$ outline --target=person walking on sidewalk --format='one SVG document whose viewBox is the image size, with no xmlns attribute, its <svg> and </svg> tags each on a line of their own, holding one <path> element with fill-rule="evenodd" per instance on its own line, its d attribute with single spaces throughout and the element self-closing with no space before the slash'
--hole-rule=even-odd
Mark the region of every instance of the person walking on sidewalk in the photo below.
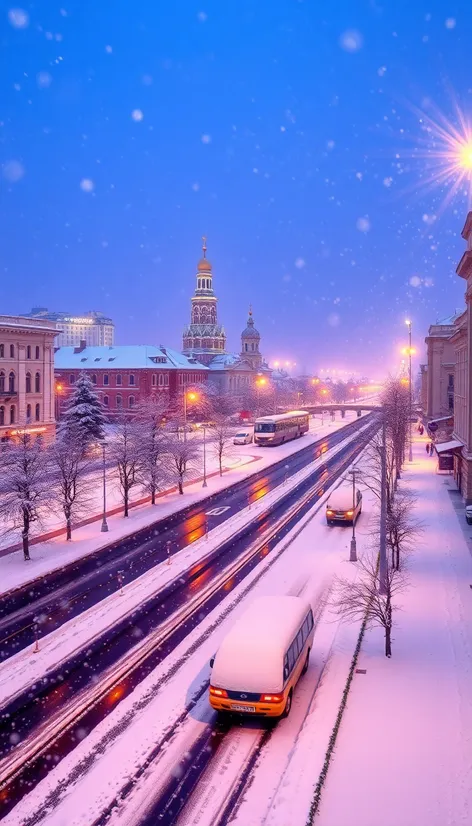
<svg viewBox="0 0 472 826">
<path fill-rule="evenodd" d="M 429 456 L 430 447 L 429 443 L 430 442 L 426 443 L 426 451 Z"/>
<path fill-rule="evenodd" d="M 434 454 L 434 445 L 431 441 L 429 452 L 432 457 Z"/>
</svg>

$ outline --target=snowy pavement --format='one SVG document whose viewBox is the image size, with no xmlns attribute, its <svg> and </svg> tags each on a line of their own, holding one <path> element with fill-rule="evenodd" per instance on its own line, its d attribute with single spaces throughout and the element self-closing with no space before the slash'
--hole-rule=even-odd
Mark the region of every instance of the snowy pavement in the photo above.
<svg viewBox="0 0 472 826">
<path fill-rule="evenodd" d="M 345 418 L 322 424 L 320 419 L 310 419 L 310 432 L 301 440 L 294 440 L 284 445 L 268 448 L 252 444 L 238 447 L 234 454 L 224 462 L 226 468 L 231 468 L 222 478 L 218 475 L 208 479 L 208 487 L 203 489 L 201 481 L 185 486 L 185 494 L 171 493 L 160 499 L 155 507 L 148 504 L 133 508 L 126 520 L 119 514 L 108 519 L 109 533 L 101 533 L 99 521 L 74 529 L 72 542 L 67 542 L 63 536 L 34 545 L 31 549 L 31 562 L 25 563 L 19 550 L 0 558 L 0 593 L 19 587 L 48 572 L 58 569 L 100 549 L 188 506 L 202 501 L 219 491 L 226 489 L 253 474 L 301 450 L 309 444 L 355 420 L 355 414 L 347 412 Z"/>
<path fill-rule="evenodd" d="M 355 675 L 315 823 L 321 826 L 346 826 L 352 822 L 368 826 L 469 826 L 472 819 L 472 561 L 460 519 L 464 519 L 463 510 L 456 513 L 451 498 L 457 498 L 453 477 L 436 474 L 436 461 L 425 454 L 425 440 L 415 442 L 413 465 L 406 464 L 402 483 L 418 493 L 417 516 L 425 523 L 426 531 L 418 540 L 416 550 L 409 560 L 410 587 L 401 597 L 401 610 L 395 617 L 392 659 L 383 656 L 383 634 L 378 628 L 366 633 L 357 667 L 367 670 L 365 674 Z"/>
<path fill-rule="evenodd" d="M 5 826 L 26 826 L 47 821 L 47 826 L 89 826 L 148 757 L 184 714 L 183 721 L 159 752 L 159 760 L 151 765 L 138 781 L 126 802 L 123 815 L 115 821 L 124 824 L 135 822 L 133 813 L 147 807 L 163 775 L 175 766 L 175 760 L 211 720 L 206 692 L 189 713 L 185 713 L 192 699 L 206 686 L 209 674 L 209 660 L 227 629 L 245 608 L 244 599 L 271 593 L 304 593 L 316 606 L 328 587 L 334 572 L 353 567 L 348 563 L 350 531 L 342 528 L 327 528 L 322 499 L 250 575 L 147 677 L 131 695 L 123 700 L 116 709 L 83 740 L 4 820 Z M 305 706 L 291 717 L 275 730 L 269 742 L 277 743 L 277 754 L 294 749 L 313 694 L 300 683 L 300 692 L 296 691 L 294 707 Z M 311 665 L 307 675 L 307 686 L 318 679 L 320 668 L 330 651 L 329 637 L 337 633 L 335 625 L 329 617 L 317 629 Z M 359 544 L 369 531 L 369 522 L 372 512 L 372 497 L 366 492 L 363 514 L 358 526 Z M 336 713 L 336 701 L 331 699 L 331 711 Z M 339 686 L 347 675 L 341 674 Z M 327 744 L 323 740 L 320 755 Z"/>
</svg>

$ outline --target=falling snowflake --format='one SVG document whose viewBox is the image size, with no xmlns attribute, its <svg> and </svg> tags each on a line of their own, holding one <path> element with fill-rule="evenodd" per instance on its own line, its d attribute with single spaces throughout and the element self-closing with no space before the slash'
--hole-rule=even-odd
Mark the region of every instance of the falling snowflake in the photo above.
<svg viewBox="0 0 472 826">
<path fill-rule="evenodd" d="M 362 181 L 363 177 L 363 173 L 361 172 L 357 172 L 356 174 L 356 178 L 360 181 Z"/>
<path fill-rule="evenodd" d="M 10 733 L 9 740 L 12 745 L 17 745 L 20 741 L 21 737 L 20 736 L 17 732 Z"/>
<path fill-rule="evenodd" d="M 29 14 L 24 10 L 20 8 L 13 8 L 8 11 L 8 19 L 11 25 L 15 28 L 21 29 L 28 27 L 29 23 Z"/>
<path fill-rule="evenodd" d="M 151 75 L 145 74 L 142 78 L 142 83 L 147 86 L 148 86 L 152 85 L 153 81 L 153 79 Z"/>
<path fill-rule="evenodd" d="M 429 225 L 432 225 L 436 220 L 436 215 L 423 214 L 422 218 L 423 222 Z"/>
<path fill-rule="evenodd" d="M 385 66 L 381 66 L 377 71 L 377 74 L 382 77 L 383 76 L 384 76 L 387 70 Z"/>
<path fill-rule="evenodd" d="M 15 183 L 17 182 L 24 176 L 25 172 L 24 166 L 17 160 L 11 160 L 6 162 L 2 166 L 2 173 L 4 178 L 10 182 Z"/>
<path fill-rule="evenodd" d="M 420 286 L 421 284 L 421 280 L 419 276 L 413 275 L 409 280 L 409 282 L 411 286 L 416 288 Z"/>
<path fill-rule="evenodd" d="M 303 258 L 299 257 L 295 260 L 295 266 L 299 269 L 301 269 L 305 267 L 305 261 Z"/>
<path fill-rule="evenodd" d="M 333 327 L 335 327 L 339 326 L 340 322 L 340 317 L 337 313 L 333 313 L 329 315 L 327 320 L 329 325 Z"/>
<path fill-rule="evenodd" d="M 366 217 L 362 217 L 357 219 L 356 224 L 356 228 L 360 231 L 365 233 L 369 231 L 371 228 L 370 220 Z"/>
<path fill-rule="evenodd" d="M 434 284 L 434 282 L 432 278 L 425 278 L 424 283 L 425 287 L 432 287 Z"/>
<path fill-rule="evenodd" d="M 202 143 L 207 144 L 211 143 L 211 136 L 208 134 L 203 134 L 201 137 L 201 139 Z"/>
<path fill-rule="evenodd" d="M 200 22 L 204 22 L 207 20 L 208 16 L 206 12 L 202 11 L 201 11 L 197 13 L 197 18 Z"/>
<path fill-rule="evenodd" d="M 329 140 L 326 145 L 328 150 L 330 150 L 334 149 L 335 145 L 335 143 L 333 140 Z"/>
<path fill-rule="evenodd" d="M 131 114 L 131 118 L 136 122 L 138 122 L 142 121 L 144 116 L 142 110 L 138 109 L 134 109 Z"/>
<path fill-rule="evenodd" d="M 385 187 L 389 188 L 392 184 L 393 182 L 393 178 L 391 177 L 387 177 L 383 179 L 383 183 Z"/>
<path fill-rule="evenodd" d="M 447 18 L 445 21 L 445 27 L 450 30 L 454 29 L 456 25 L 456 19 L 451 17 L 452 18 Z"/>
<path fill-rule="evenodd" d="M 341 47 L 346 51 L 352 53 L 359 51 L 363 45 L 363 38 L 359 31 L 355 30 L 347 30 L 340 35 L 339 43 Z"/>
<path fill-rule="evenodd" d="M 80 183 L 80 188 L 85 192 L 89 193 L 93 191 L 94 189 L 94 183 L 91 179 L 85 178 L 83 178 Z"/>
<path fill-rule="evenodd" d="M 192 189 L 194 192 L 198 192 L 200 188 L 200 184 L 198 182 L 194 182 L 192 185 Z"/>
<path fill-rule="evenodd" d="M 52 77 L 48 71 L 42 71 L 37 74 L 37 84 L 39 88 L 47 88 L 51 85 L 52 81 Z"/>
<path fill-rule="evenodd" d="M 111 54 L 113 50 L 111 45 L 106 45 L 105 47 L 105 51 L 109 54 Z"/>
</svg>

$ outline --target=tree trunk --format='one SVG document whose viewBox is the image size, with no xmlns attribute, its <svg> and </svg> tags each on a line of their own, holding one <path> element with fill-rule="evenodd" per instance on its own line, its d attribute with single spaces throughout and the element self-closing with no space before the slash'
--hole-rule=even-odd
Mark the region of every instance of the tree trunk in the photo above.
<svg viewBox="0 0 472 826">
<path fill-rule="evenodd" d="M 183 484 L 181 479 L 179 479 L 178 484 L 178 486 L 179 494 L 183 495 Z"/>
<path fill-rule="evenodd" d="M 71 518 L 69 513 L 66 517 L 66 540 L 70 542 L 72 534 L 71 523 Z"/>
<path fill-rule="evenodd" d="M 156 489 L 153 487 L 151 491 L 151 504 L 154 505 L 156 504 Z"/>
<path fill-rule="evenodd" d="M 125 518 L 129 516 L 129 494 L 128 489 L 124 489 L 124 516 Z"/>
<path fill-rule="evenodd" d="M 391 625 L 387 624 L 385 627 L 385 656 L 387 657 L 391 657 Z"/>
<path fill-rule="evenodd" d="M 220 455 L 219 460 L 219 474 L 221 478 L 223 474 L 223 464 L 222 466 L 223 457 L 224 456 Z"/>
</svg>

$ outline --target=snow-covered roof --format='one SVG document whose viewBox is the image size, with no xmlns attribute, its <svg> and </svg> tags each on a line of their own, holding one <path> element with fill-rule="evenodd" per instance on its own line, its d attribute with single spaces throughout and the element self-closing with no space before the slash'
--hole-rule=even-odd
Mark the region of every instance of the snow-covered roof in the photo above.
<svg viewBox="0 0 472 826">
<path fill-rule="evenodd" d="M 443 443 L 435 444 L 434 446 L 438 454 L 441 453 L 448 452 L 462 448 L 464 446 L 463 443 L 457 440 L 452 440 Z"/>
<path fill-rule="evenodd" d="M 304 599 L 294 596 L 281 595 L 260 597 L 251 604 L 226 635 L 216 655 L 211 677 L 211 685 L 231 690 L 261 693 L 281 691 L 283 684 L 283 662 L 286 651 L 294 638 L 310 607 Z"/>
<path fill-rule="evenodd" d="M 199 363 L 168 347 L 148 345 L 119 345 L 117 346 L 87 346 L 82 349 L 71 346 L 60 347 L 55 353 L 54 360 L 56 369 L 99 369 L 103 368 L 114 369 L 143 369 L 147 368 L 168 370 L 177 368 L 198 371 L 204 371 L 208 369 Z"/>
<path fill-rule="evenodd" d="M 236 363 L 240 360 L 240 357 L 235 354 L 229 354 L 220 354 L 213 357 L 208 369 L 212 370 L 221 370 Z"/>
</svg>

